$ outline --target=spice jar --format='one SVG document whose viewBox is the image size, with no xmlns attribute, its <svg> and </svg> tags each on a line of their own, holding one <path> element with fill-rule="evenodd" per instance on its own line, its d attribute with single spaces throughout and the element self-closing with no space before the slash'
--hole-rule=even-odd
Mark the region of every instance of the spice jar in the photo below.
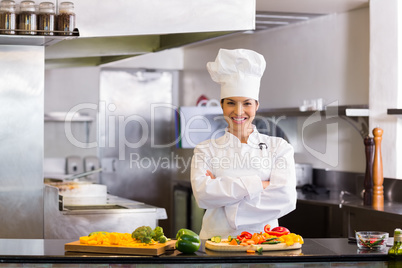
<svg viewBox="0 0 402 268">
<path fill-rule="evenodd" d="M 34 35 L 38 32 L 36 32 L 37 28 L 37 20 L 36 9 L 34 1 L 22 1 L 20 4 L 20 12 L 18 16 L 18 29 L 23 30 L 19 33 L 23 34 L 30 35 Z"/>
<path fill-rule="evenodd" d="M 4 0 L 0 2 L 0 33 L 3 34 L 15 34 L 16 24 L 16 8 L 15 1 L 11 0 Z"/>
<path fill-rule="evenodd" d="M 51 2 L 43 2 L 39 4 L 38 23 L 38 34 L 41 35 L 54 35 L 55 25 L 55 8 L 53 3 Z"/>
<path fill-rule="evenodd" d="M 73 35 L 73 31 L 75 28 L 75 21 L 74 4 L 71 2 L 61 2 L 59 6 L 59 13 L 57 17 L 57 30 L 62 32 L 58 33 L 61 35 Z"/>
</svg>

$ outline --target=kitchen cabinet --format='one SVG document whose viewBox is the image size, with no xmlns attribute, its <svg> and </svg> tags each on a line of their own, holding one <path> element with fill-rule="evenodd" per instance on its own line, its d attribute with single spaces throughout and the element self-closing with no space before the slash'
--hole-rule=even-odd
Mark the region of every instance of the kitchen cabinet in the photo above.
<svg viewBox="0 0 402 268">
<path fill-rule="evenodd" d="M 314 170 L 314 184 L 317 188 L 329 190 L 328 192 L 319 194 L 313 191 L 298 189 L 298 198 L 296 210 L 279 219 L 279 223 L 293 231 L 309 238 L 320 237 L 354 237 L 354 231 L 385 231 L 392 234 L 394 229 L 402 226 L 402 200 L 399 194 L 402 188 L 402 184 L 400 180 L 384 178 L 384 195 L 385 199 L 384 208 L 381 210 L 363 204 L 363 200 L 361 194 L 364 188 L 364 174 L 360 174 L 320 170 Z"/>
<path fill-rule="evenodd" d="M 299 200 L 297 204 L 296 209 L 292 212 L 279 219 L 279 226 L 285 226 L 294 233 L 301 234 L 307 238 L 320 238 L 324 237 L 328 238 L 345 237 L 343 234 L 343 224 L 342 219 L 343 211 L 336 205 L 330 205 L 323 203 L 314 203 L 304 202 Z"/>
<path fill-rule="evenodd" d="M 346 222 L 348 222 L 348 227 L 346 235 L 353 238 L 355 231 L 366 230 L 372 230 L 388 232 L 392 236 L 394 229 L 402 226 L 402 210 L 400 204 L 393 204 L 394 207 L 399 207 L 399 213 L 390 213 L 385 211 L 375 210 L 353 206 L 349 206 L 345 208 L 344 217 Z M 387 205 L 390 206 L 390 204 Z"/>
<path fill-rule="evenodd" d="M 305 238 L 316 238 L 325 237 L 329 238 L 346 237 L 354 237 L 355 231 L 367 231 L 371 230 L 380 231 L 384 231 L 392 234 L 394 229 L 401 226 L 402 222 L 402 204 L 397 202 L 387 202 L 386 206 L 389 207 L 384 211 L 376 210 L 369 206 L 364 206 L 361 199 L 354 197 L 348 201 L 337 200 L 332 200 L 324 195 L 318 198 L 322 199 L 317 201 L 317 195 L 311 199 L 305 198 L 298 199 L 296 210 L 279 219 L 279 224 L 288 228 L 293 232 L 302 234 Z"/>
</svg>

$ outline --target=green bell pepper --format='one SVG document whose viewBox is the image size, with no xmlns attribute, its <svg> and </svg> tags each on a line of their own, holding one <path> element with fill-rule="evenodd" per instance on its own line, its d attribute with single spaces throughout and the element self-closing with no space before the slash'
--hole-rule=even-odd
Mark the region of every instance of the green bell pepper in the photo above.
<svg viewBox="0 0 402 268">
<path fill-rule="evenodd" d="M 184 229 L 181 229 L 177 232 L 176 237 L 176 239 L 179 239 L 180 236 L 184 234 L 189 234 L 187 235 L 195 236 L 199 238 L 198 234 L 191 230 L 183 228 Z"/>
<path fill-rule="evenodd" d="M 199 236 L 194 232 L 188 229 L 180 229 L 177 234 L 176 237 L 177 241 L 176 242 L 176 249 L 180 251 L 181 252 L 186 253 L 188 254 L 193 253 L 199 249 L 201 244 Z"/>
</svg>

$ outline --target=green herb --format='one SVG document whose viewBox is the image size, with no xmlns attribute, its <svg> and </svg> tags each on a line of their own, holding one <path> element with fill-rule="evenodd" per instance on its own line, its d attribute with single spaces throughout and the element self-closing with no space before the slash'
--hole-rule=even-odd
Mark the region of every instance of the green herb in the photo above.
<svg viewBox="0 0 402 268">
<path fill-rule="evenodd" d="M 267 241 L 261 243 L 263 244 L 277 244 L 282 242 L 276 240 L 274 241 Z"/>
<path fill-rule="evenodd" d="M 376 245 L 382 244 L 386 237 L 385 235 L 380 239 L 376 241 L 372 242 L 368 241 L 370 240 L 364 241 L 363 238 L 360 236 L 361 235 L 356 233 L 359 239 L 360 243 L 361 243 L 365 246 L 371 249 L 373 249 L 373 247 L 378 246 Z"/>
</svg>

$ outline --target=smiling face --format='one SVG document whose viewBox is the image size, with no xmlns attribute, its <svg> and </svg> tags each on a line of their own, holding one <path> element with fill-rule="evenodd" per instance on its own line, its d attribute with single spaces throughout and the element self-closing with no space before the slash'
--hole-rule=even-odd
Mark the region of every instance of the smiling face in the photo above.
<svg viewBox="0 0 402 268">
<path fill-rule="evenodd" d="M 252 126 L 251 124 L 256 114 L 259 105 L 257 101 L 253 99 L 245 97 L 230 97 L 224 99 L 221 104 L 223 110 L 223 114 L 225 119 L 229 126 L 229 132 L 237 136 L 248 136 L 250 130 L 252 130 Z"/>
</svg>

